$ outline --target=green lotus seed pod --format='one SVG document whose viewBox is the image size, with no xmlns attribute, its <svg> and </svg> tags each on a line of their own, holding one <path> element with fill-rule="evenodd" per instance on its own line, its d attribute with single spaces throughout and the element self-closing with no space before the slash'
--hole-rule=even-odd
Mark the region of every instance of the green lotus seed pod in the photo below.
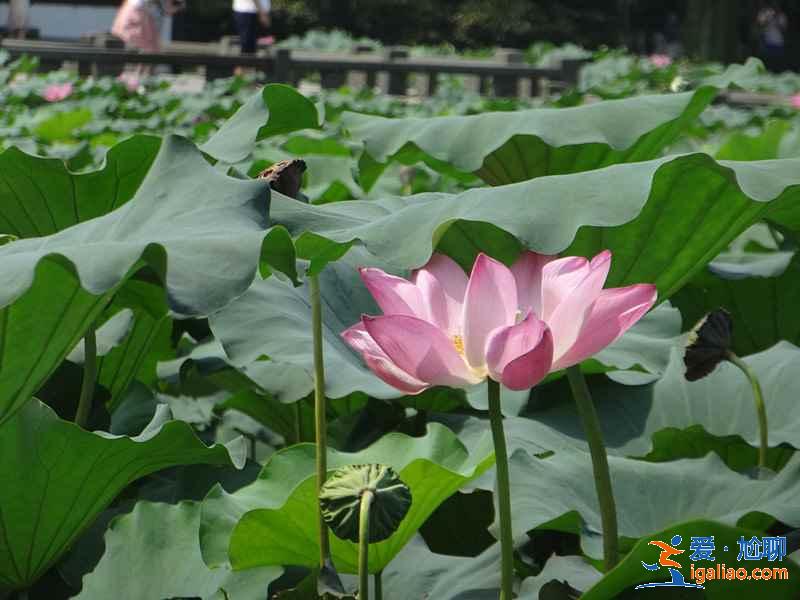
<svg viewBox="0 0 800 600">
<path fill-rule="evenodd" d="M 389 538 L 397 529 L 410 508 L 412 500 L 411 491 L 389 466 L 375 464 L 345 466 L 339 469 L 326 481 L 321 490 L 319 499 L 323 517 L 333 533 L 339 538 L 357 542 L 359 538 L 359 518 L 362 497 L 366 491 L 372 493 L 372 500 L 369 510 L 369 543 L 375 543 Z"/>
</svg>

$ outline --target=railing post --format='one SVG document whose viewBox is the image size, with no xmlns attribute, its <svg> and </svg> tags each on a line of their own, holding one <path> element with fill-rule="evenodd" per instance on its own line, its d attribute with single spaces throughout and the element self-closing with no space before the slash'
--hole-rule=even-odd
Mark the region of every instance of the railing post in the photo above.
<svg viewBox="0 0 800 600">
<path fill-rule="evenodd" d="M 575 86 L 579 83 L 580 73 L 581 68 L 588 62 L 584 59 L 564 59 L 561 63 L 561 75 L 562 81 L 570 87 Z"/>
<path fill-rule="evenodd" d="M 323 89 L 337 89 L 347 84 L 347 71 L 333 67 L 329 70 L 320 71 L 320 84 Z"/>
<path fill-rule="evenodd" d="M 398 71 L 389 71 L 388 94 L 404 96 L 407 92 L 408 82 L 408 71 L 404 70 Z M 393 62 L 393 61 L 407 59 L 409 55 L 409 50 L 405 47 L 394 47 L 388 49 L 387 56 L 388 61 Z"/>
<path fill-rule="evenodd" d="M 493 79 L 494 95 L 500 97 L 517 97 L 519 93 L 518 87 L 519 79 L 517 75 L 495 75 Z M 496 56 L 501 64 L 508 65 L 518 65 L 524 63 L 524 55 L 521 51 L 514 49 L 497 49 Z"/>
<path fill-rule="evenodd" d="M 434 71 L 428 71 L 427 78 L 425 94 L 426 96 L 430 97 L 434 96 L 437 90 L 439 73 Z"/>
<path fill-rule="evenodd" d="M 124 49 L 125 45 L 123 41 L 115 36 L 110 34 L 103 33 L 92 36 L 91 42 L 94 47 L 100 49 Z M 92 62 L 90 69 L 91 75 L 95 77 L 106 76 L 115 76 L 121 73 L 124 65 L 112 63 L 105 63 Z"/>
<path fill-rule="evenodd" d="M 272 80 L 279 83 L 292 83 L 292 65 L 291 50 L 288 48 L 278 48 L 274 53 L 274 72 Z"/>
<path fill-rule="evenodd" d="M 223 36 L 217 44 L 217 56 L 234 56 L 239 54 L 238 43 L 238 36 Z M 206 64 L 205 71 L 206 80 L 211 80 L 231 77 L 234 72 L 234 67 L 217 64 Z"/>
<path fill-rule="evenodd" d="M 366 71 L 363 78 L 353 73 L 350 74 L 350 79 L 354 81 L 356 87 L 364 86 L 370 90 L 374 89 L 377 83 L 377 71 Z M 369 54 L 373 53 L 374 50 L 372 46 L 367 44 L 357 44 L 355 47 L 355 53 L 359 55 Z"/>
</svg>

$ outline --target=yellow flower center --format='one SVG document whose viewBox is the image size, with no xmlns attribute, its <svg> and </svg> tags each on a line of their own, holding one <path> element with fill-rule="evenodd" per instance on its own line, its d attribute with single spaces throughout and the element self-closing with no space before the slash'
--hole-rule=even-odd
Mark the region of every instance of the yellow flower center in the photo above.
<svg viewBox="0 0 800 600">
<path fill-rule="evenodd" d="M 464 355 L 464 346 L 463 337 L 460 335 L 454 335 L 452 339 L 454 345 L 458 353 L 463 357 Z"/>
</svg>

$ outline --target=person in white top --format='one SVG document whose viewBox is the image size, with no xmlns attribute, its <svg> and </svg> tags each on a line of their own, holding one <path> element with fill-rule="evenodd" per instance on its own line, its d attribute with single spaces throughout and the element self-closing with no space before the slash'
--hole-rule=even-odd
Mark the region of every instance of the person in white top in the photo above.
<svg viewBox="0 0 800 600">
<path fill-rule="evenodd" d="M 234 17 L 237 31 L 239 35 L 242 54 L 254 54 L 256 50 L 258 31 L 258 23 L 265 27 L 269 27 L 271 23 L 270 16 L 270 11 L 271 7 L 270 0 L 233 0 L 233 5 Z"/>
<path fill-rule="evenodd" d="M 781 71 L 784 66 L 785 44 L 785 34 L 788 24 L 786 15 L 777 3 L 770 3 L 757 14 L 757 23 L 760 29 L 760 36 L 761 54 L 767 67 L 773 71 Z"/>
</svg>

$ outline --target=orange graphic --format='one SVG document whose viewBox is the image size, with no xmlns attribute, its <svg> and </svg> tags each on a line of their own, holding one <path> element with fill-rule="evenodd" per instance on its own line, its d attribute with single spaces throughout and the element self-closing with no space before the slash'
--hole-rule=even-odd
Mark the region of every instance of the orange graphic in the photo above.
<svg viewBox="0 0 800 600">
<path fill-rule="evenodd" d="M 682 568 L 680 563 L 674 560 L 670 559 L 670 556 L 677 555 L 685 552 L 684 551 L 676 548 L 664 542 L 657 540 L 653 540 L 648 543 L 658 547 L 663 551 L 659 555 L 659 566 Z"/>
</svg>

